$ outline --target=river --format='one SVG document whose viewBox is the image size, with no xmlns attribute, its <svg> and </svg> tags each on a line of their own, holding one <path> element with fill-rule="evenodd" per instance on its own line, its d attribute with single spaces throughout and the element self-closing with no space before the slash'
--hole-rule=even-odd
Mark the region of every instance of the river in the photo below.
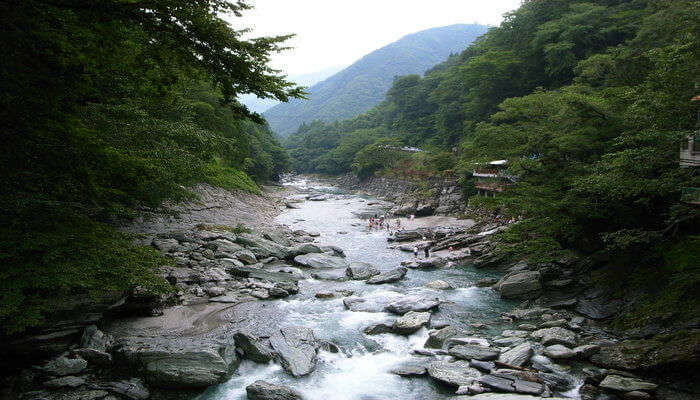
<svg viewBox="0 0 700 400">
<path fill-rule="evenodd" d="M 453 268 L 427 271 L 409 270 L 407 278 L 394 284 L 369 285 L 362 281 L 335 281 L 308 279 L 299 282 L 299 295 L 268 302 L 270 307 L 276 308 L 282 316 L 279 324 L 311 327 L 318 338 L 328 340 L 338 345 L 342 351 L 335 354 L 321 350 L 317 369 L 307 377 L 295 378 L 287 375 L 278 364 L 263 365 L 244 360 L 235 374 L 225 383 L 209 389 L 198 400 L 233 400 L 246 399 L 245 387 L 258 379 L 291 387 L 302 393 L 307 400 L 444 399 L 454 394 L 454 389 L 437 385 L 429 378 L 404 378 L 391 373 L 391 369 L 403 363 L 415 360 L 420 361 L 422 356 L 413 355 L 411 350 L 422 349 L 429 333 L 425 328 L 407 337 L 393 334 L 365 335 L 361 329 L 373 323 L 392 321 L 396 317 L 384 312 L 352 312 L 344 307 L 341 295 L 331 299 L 317 299 L 314 295 L 320 291 L 350 290 L 369 301 L 382 301 L 408 294 L 430 295 L 443 301 L 439 310 L 433 314 L 433 321 L 444 321 L 467 328 L 473 323 L 490 322 L 489 329 L 496 333 L 503 328 L 494 322 L 501 312 L 512 308 L 514 304 L 501 300 L 495 292 L 488 288 L 477 288 L 470 285 L 478 279 L 494 276 L 492 272 L 476 270 L 466 265 Z M 296 181 L 294 185 L 330 194 L 329 199 L 324 201 L 307 201 L 299 204 L 300 209 L 289 209 L 279 215 L 277 221 L 292 228 L 321 233 L 317 242 L 337 246 L 344 250 L 348 261 L 359 261 L 371 263 L 381 270 L 393 269 L 413 254 L 389 248 L 386 231 L 369 231 L 366 222 L 356 217 L 353 213 L 366 207 L 370 198 L 345 193 L 336 188 L 311 184 L 305 181 Z M 456 290 L 436 290 L 425 288 L 423 284 L 438 279 L 448 281 Z"/>
</svg>

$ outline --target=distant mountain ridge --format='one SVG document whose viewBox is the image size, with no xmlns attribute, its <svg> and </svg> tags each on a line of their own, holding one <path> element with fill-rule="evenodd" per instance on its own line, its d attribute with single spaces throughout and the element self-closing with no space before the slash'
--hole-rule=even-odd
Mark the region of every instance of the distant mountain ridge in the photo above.
<svg viewBox="0 0 700 400">
<path fill-rule="evenodd" d="M 345 69 L 309 88 L 310 95 L 308 100 L 297 99 L 274 106 L 263 114 L 274 131 L 284 137 L 295 131 L 302 123 L 320 120 L 328 122 L 350 118 L 362 113 L 381 102 L 396 76 L 412 74 L 423 74 L 426 70 L 443 61 L 451 54 L 461 52 L 479 36 L 487 32 L 488 26 L 472 24 L 459 24 L 426 30 L 405 36 L 399 40 L 368 54 Z"/>
</svg>

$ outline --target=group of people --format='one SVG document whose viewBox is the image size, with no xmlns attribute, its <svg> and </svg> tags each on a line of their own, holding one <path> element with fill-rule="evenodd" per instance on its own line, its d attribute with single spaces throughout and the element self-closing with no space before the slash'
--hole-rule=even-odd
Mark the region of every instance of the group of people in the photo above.
<svg viewBox="0 0 700 400">
<path fill-rule="evenodd" d="M 378 230 L 385 229 L 390 233 L 392 228 L 399 229 L 401 228 L 401 224 L 399 219 L 395 219 L 395 223 L 392 227 L 391 221 L 384 216 L 379 217 L 375 215 L 374 217 L 370 217 L 368 221 L 368 227 L 370 231 L 375 229 Z"/>
</svg>

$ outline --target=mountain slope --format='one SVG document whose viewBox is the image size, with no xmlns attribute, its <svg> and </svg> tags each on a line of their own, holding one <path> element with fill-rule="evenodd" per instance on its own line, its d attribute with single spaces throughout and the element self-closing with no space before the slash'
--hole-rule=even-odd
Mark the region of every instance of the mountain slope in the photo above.
<svg viewBox="0 0 700 400">
<path fill-rule="evenodd" d="M 315 120 L 332 121 L 345 119 L 358 115 L 381 102 L 396 76 L 411 74 L 421 74 L 431 67 L 445 60 L 450 54 L 460 52 L 479 36 L 486 32 L 487 27 L 482 25 L 468 25 L 460 24 L 426 30 L 408 35 L 397 41 L 375 51 L 367 55 L 347 68 L 325 80 L 310 87 L 309 100 L 295 100 L 275 106 L 263 114 L 274 131 L 284 137 L 296 130 L 301 123 Z"/>
</svg>

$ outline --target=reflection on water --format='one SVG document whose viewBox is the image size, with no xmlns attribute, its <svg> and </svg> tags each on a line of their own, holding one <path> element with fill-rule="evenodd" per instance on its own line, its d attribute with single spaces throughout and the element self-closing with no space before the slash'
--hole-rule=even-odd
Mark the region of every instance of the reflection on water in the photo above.
<svg viewBox="0 0 700 400">
<path fill-rule="evenodd" d="M 345 309 L 341 298 L 322 300 L 313 297 L 316 292 L 340 289 L 353 290 L 356 296 L 364 297 L 367 303 L 385 304 L 405 294 L 438 297 L 445 302 L 433 318 L 464 326 L 474 323 L 492 320 L 512 304 L 503 303 L 491 289 L 469 287 L 472 282 L 490 275 L 485 271 L 476 271 L 466 268 L 425 271 L 410 270 L 406 279 L 395 284 L 372 286 L 359 281 L 337 282 L 310 280 L 300 282 L 300 294 L 286 299 L 270 301 L 270 306 L 284 309 L 282 325 L 300 325 L 312 328 L 318 338 L 330 340 L 342 348 L 339 354 L 320 352 L 318 368 L 309 376 L 299 379 L 290 377 L 276 364 L 263 365 L 244 361 L 234 376 L 226 383 L 209 389 L 200 400 L 231 400 L 246 399 L 244 387 L 259 379 L 295 388 L 309 400 L 443 399 L 449 397 L 444 388 L 435 387 L 430 379 L 406 379 L 390 373 L 391 369 L 404 362 L 426 360 L 411 354 L 411 350 L 422 348 L 428 334 L 425 328 L 407 337 L 390 334 L 368 336 L 362 333 L 363 328 L 374 323 L 391 321 L 396 317 L 384 312 L 353 312 Z M 387 248 L 387 233 L 383 231 L 368 231 L 365 223 L 351 213 L 366 207 L 367 199 L 345 194 L 333 187 L 317 187 L 308 181 L 294 182 L 295 186 L 310 188 L 332 194 L 328 200 L 299 203 L 300 209 L 288 209 L 278 217 L 278 222 L 292 228 L 320 232 L 319 243 L 338 246 L 344 249 L 348 260 L 372 263 L 381 270 L 396 268 L 404 260 L 410 258 L 411 254 Z M 438 278 L 452 284 L 457 290 L 441 291 L 424 288 L 424 284 Z"/>
</svg>

